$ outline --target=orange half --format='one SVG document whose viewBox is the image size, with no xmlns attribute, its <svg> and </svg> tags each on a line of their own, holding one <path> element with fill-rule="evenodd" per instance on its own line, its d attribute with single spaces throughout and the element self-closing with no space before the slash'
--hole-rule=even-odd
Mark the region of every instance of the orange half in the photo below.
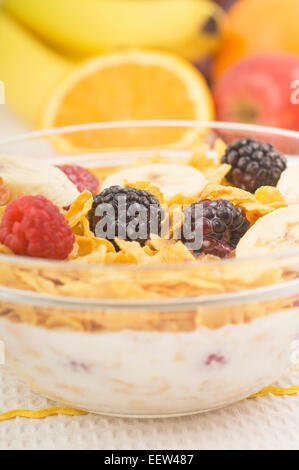
<svg viewBox="0 0 299 470">
<path fill-rule="evenodd" d="M 142 120 L 173 120 L 177 119 L 209 121 L 214 119 L 214 109 L 211 94 L 203 76 L 188 62 L 169 54 L 147 51 L 124 51 L 110 54 L 105 54 L 89 60 L 76 67 L 68 77 L 57 88 L 43 113 L 42 122 L 43 128 L 98 122 Z M 102 149 L 154 148 L 158 147 L 181 148 L 188 144 L 194 132 L 187 128 L 161 128 L 155 127 L 112 130 L 95 130 L 62 135 L 55 139 L 59 144 L 59 148 L 67 153 L 82 151 L 92 151 Z"/>
</svg>

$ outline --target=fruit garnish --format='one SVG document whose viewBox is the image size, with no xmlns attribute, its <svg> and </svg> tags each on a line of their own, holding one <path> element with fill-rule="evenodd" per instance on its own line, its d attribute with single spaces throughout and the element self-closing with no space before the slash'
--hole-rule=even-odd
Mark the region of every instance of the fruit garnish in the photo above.
<svg viewBox="0 0 299 470">
<path fill-rule="evenodd" d="M 261 186 L 276 186 L 282 173 L 286 168 L 287 164 L 286 157 L 277 151 L 272 144 L 266 144 L 252 138 L 240 139 L 227 147 L 225 154 L 222 158 L 222 163 L 228 163 L 232 168 L 226 176 L 227 180 L 235 186 L 253 193 Z"/>
<path fill-rule="evenodd" d="M 197 64 L 212 62 L 213 55 L 221 46 L 222 32 L 221 24 L 224 16 L 222 9 L 212 1 L 163 2 L 165 1 L 104 1 L 90 0 L 87 8 L 85 0 L 78 0 L 70 15 L 68 2 L 64 0 L 5 0 L 5 8 L 0 9 L 0 43 L 7 46 L 1 50 L 0 59 L 1 80 L 9 85 L 6 90 L 7 101 L 25 118 L 35 125 L 39 124 L 41 112 L 52 100 L 52 94 L 56 87 L 73 69 L 82 69 L 76 58 L 84 59 L 105 52 L 135 48 L 165 50 L 177 56 L 181 55 Z M 105 116 L 97 115 L 95 121 L 110 120 L 109 112 L 113 110 L 113 115 L 124 104 L 125 99 L 120 86 L 120 101 L 115 102 L 115 97 L 111 94 L 105 96 Z M 203 32 L 203 28 L 209 18 L 214 18 L 218 31 L 212 34 Z M 155 96 L 149 80 L 142 94 Z M 128 119 L 131 115 L 121 112 L 118 117 Z M 20 72 L 22 76 L 22 87 L 20 88 L 18 78 Z M 87 122 L 93 121 L 93 116 L 86 116 Z M 83 109 L 87 97 L 82 96 Z M 94 89 L 90 89 L 90 96 L 95 96 Z M 80 114 L 81 120 L 75 123 L 83 122 L 84 116 Z M 147 109 L 142 117 L 147 118 Z M 174 96 L 175 101 L 179 102 L 179 97 Z M 89 91 L 86 87 L 85 92 L 89 96 Z M 108 100 L 111 104 L 110 109 L 107 105 Z M 180 118 L 180 111 L 175 117 Z M 144 100 L 142 95 L 138 101 Z M 121 20 L 126 16 L 126 21 Z"/>
<path fill-rule="evenodd" d="M 197 196 L 203 189 L 207 182 L 206 178 L 202 172 L 192 166 L 186 165 L 156 163 L 149 165 L 145 165 L 138 167 L 125 169 L 115 173 L 107 177 L 103 184 L 103 188 L 104 188 L 114 185 L 124 185 L 128 181 L 132 183 L 140 181 L 146 181 L 159 188 L 167 200 L 168 199 L 180 193 L 186 196 Z"/>
<path fill-rule="evenodd" d="M 24 196 L 17 199 L 8 204 L 3 215 L 0 227 L 0 242 L 12 250 L 15 254 L 36 257 L 62 260 L 66 258 L 72 251 L 75 239 L 74 234 L 57 207 L 43 196 L 38 195 L 36 196 Z"/>
<path fill-rule="evenodd" d="M 226 243 L 220 241 L 216 239 L 211 237 L 211 238 L 208 237 L 203 240 L 202 249 L 202 251 L 198 254 L 203 253 L 206 255 L 211 255 L 215 256 L 219 258 L 229 258 L 233 256 L 233 251 L 231 246 Z"/>
<path fill-rule="evenodd" d="M 80 193 L 86 190 L 90 191 L 93 195 L 97 194 L 99 186 L 99 180 L 87 169 L 80 166 L 72 165 L 58 165 L 57 168 L 64 172 L 71 182 L 74 183 Z"/>
<path fill-rule="evenodd" d="M 115 238 L 138 242 L 143 246 L 148 239 L 151 233 L 156 234 L 160 234 L 161 230 L 161 223 L 163 216 L 163 210 L 157 198 L 148 192 L 129 187 L 112 186 L 106 189 L 94 197 L 93 205 L 89 213 L 90 229 L 94 232 L 97 237 L 106 239 L 112 242 L 117 247 L 114 242 Z"/>
<path fill-rule="evenodd" d="M 299 114 L 296 104 L 298 92 L 295 78 L 299 67 L 299 55 L 269 53 L 251 55 L 233 64 L 214 82 L 213 93 L 218 121 L 238 122 L 290 129 L 299 130 Z M 278 143 L 282 146 L 287 143 L 280 139 Z"/>
<path fill-rule="evenodd" d="M 96 58 L 90 59 L 79 66 L 58 86 L 44 112 L 41 125 L 45 128 L 83 123 L 96 122 L 151 119 L 194 119 L 208 121 L 214 118 L 213 101 L 207 85 L 201 74 L 187 62 L 172 55 L 159 52 L 139 51 L 125 51 L 108 54 L 103 54 Z M 166 146 L 181 147 L 192 140 L 199 131 L 182 128 L 137 128 L 132 132 L 126 129 L 102 130 L 90 130 L 86 132 L 76 132 L 54 138 L 59 148 L 67 152 L 79 150 L 101 149 L 121 148 L 154 148 Z"/>
<path fill-rule="evenodd" d="M 57 168 L 40 159 L 30 157 L 21 155 L 0 155 L 0 175 L 4 180 L 10 191 L 11 200 L 21 195 L 42 195 L 53 202 L 56 206 L 63 207 L 68 206 L 78 197 L 79 193 L 75 185 L 69 179 L 66 175 Z"/>
<path fill-rule="evenodd" d="M 221 37 L 221 23 L 224 16 L 222 10 L 214 1 L 208 0 L 203 1 L 167 2 L 156 1 L 150 2 L 125 0 L 117 1 L 101 1 L 93 0 L 89 2 L 87 7 L 84 0 L 78 1 L 70 16 L 67 2 L 59 0 L 43 0 L 42 4 L 37 0 L 5 0 L 5 6 L 9 13 L 39 37 L 45 38 L 47 43 L 62 51 L 66 51 L 74 56 L 91 56 L 106 51 L 122 48 L 125 49 L 133 47 L 142 48 L 152 48 L 169 51 L 183 55 L 190 60 L 200 59 L 209 55 L 219 48 Z M 121 21 L 125 16 L 127 21 Z"/>
<path fill-rule="evenodd" d="M 196 257 L 202 253 L 224 257 L 230 256 L 240 239 L 246 232 L 249 228 L 250 224 L 245 215 L 244 211 L 239 207 L 235 206 L 228 201 L 223 199 L 212 200 L 203 200 L 192 204 L 184 210 L 184 222 L 182 226 L 175 235 L 175 238 L 181 239 L 186 246 L 193 251 Z"/>
<path fill-rule="evenodd" d="M 294 204 L 290 206 L 279 209 L 261 218 L 251 227 L 240 241 L 236 250 L 236 257 L 258 256 L 281 251 L 299 251 L 299 205 Z"/>
<path fill-rule="evenodd" d="M 267 52 L 273 52 L 299 54 L 298 20 L 299 14 L 299 4 L 298 0 L 252 0 L 237 1 L 228 13 L 223 25 L 223 30 L 224 34 L 220 53 L 216 57 L 215 71 L 218 76 L 233 63 L 246 56 Z"/>
<path fill-rule="evenodd" d="M 299 204 L 299 165 L 295 164 L 288 168 L 283 172 L 277 185 L 277 188 L 281 193 L 288 204 Z"/>
</svg>

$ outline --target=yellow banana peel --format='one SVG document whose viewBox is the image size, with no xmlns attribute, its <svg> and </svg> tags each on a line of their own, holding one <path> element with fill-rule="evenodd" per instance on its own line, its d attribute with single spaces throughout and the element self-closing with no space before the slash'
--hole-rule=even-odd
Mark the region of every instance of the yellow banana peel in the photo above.
<svg viewBox="0 0 299 470">
<path fill-rule="evenodd" d="M 73 63 L 56 53 L 45 45 L 29 32 L 21 26 L 9 16 L 0 8 L 0 79 L 4 84 L 6 101 L 21 115 L 30 122 L 36 124 L 39 118 L 43 105 L 51 93 L 55 86 L 68 72 L 73 67 Z"/>
<path fill-rule="evenodd" d="M 176 52 L 188 59 L 197 60 L 215 51 L 220 44 L 221 36 L 221 25 L 224 14 L 222 9 L 214 2 L 209 0 L 110 0 L 3 0 L 4 7 L 12 14 L 39 35 L 61 51 L 84 57 L 123 48 L 156 48 L 166 51 Z M 213 21 L 213 29 L 204 28 Z"/>
<path fill-rule="evenodd" d="M 86 57 L 101 51 L 109 51 L 121 48 L 151 47 L 176 53 L 188 59 L 197 61 L 216 51 L 220 41 L 223 12 L 217 5 L 209 0 L 154 0 L 150 1 L 128 0 L 3 0 L 3 5 L 0 9 L 0 80 L 4 82 L 7 102 L 28 121 L 36 125 L 40 122 L 42 111 L 49 100 L 55 88 L 71 70 L 82 56 Z M 203 31 L 211 18 L 216 31 Z"/>
</svg>

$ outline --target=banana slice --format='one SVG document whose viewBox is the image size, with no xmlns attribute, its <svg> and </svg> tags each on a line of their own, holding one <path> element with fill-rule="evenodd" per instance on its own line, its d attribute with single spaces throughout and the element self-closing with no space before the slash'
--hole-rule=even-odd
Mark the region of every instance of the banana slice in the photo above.
<svg viewBox="0 0 299 470">
<path fill-rule="evenodd" d="M 127 180 L 130 183 L 135 183 L 139 181 L 147 181 L 158 187 L 167 199 L 175 195 L 181 193 L 188 196 L 197 196 L 208 182 L 202 172 L 190 166 L 173 164 L 162 164 L 158 163 L 122 170 L 107 177 L 103 185 L 103 189 L 116 185 L 123 186 Z"/>
<path fill-rule="evenodd" d="M 32 158 L 22 156 L 0 155 L 0 175 L 5 183 L 10 188 L 12 200 L 21 194 L 28 195 L 42 195 L 46 197 L 58 206 L 63 207 L 70 205 L 78 196 L 79 192 L 76 187 L 61 170 L 42 161 Z"/>
<path fill-rule="evenodd" d="M 297 164 L 289 167 L 283 172 L 277 185 L 277 189 L 281 192 L 284 197 L 285 201 L 289 204 L 299 204 L 299 165 Z"/>
<path fill-rule="evenodd" d="M 236 257 L 258 256 L 279 251 L 287 251 L 299 249 L 299 204 L 278 209 L 271 213 L 266 215 L 258 220 L 246 233 L 241 239 L 236 249 Z"/>
</svg>

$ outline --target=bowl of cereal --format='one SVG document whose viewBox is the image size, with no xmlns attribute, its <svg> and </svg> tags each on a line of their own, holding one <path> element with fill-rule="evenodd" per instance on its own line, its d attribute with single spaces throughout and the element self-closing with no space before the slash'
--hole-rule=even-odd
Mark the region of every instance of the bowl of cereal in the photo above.
<svg viewBox="0 0 299 470">
<path fill-rule="evenodd" d="M 184 415 L 215 409 L 248 397 L 274 382 L 295 367 L 292 347 L 299 338 L 299 166 L 299 134 L 291 131 L 248 125 L 187 121 L 137 121 L 82 125 L 35 132 L 0 142 L 0 337 L 5 343 L 7 362 L 33 390 L 60 403 L 92 412 L 118 416 L 143 417 Z M 85 142 L 93 141 L 92 148 L 75 146 L 83 132 Z"/>
</svg>

